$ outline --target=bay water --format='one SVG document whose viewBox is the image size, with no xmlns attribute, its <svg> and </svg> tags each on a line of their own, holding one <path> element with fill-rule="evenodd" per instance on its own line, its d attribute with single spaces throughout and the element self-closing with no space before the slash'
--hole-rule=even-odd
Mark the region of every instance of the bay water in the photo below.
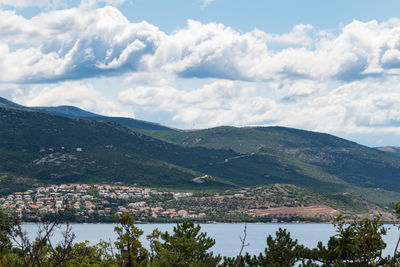
<svg viewBox="0 0 400 267">
<path fill-rule="evenodd" d="M 268 235 L 275 236 L 275 232 L 280 228 L 286 229 L 291 235 L 293 239 L 297 239 L 298 243 L 310 248 L 315 248 L 319 240 L 326 244 L 330 236 L 335 235 L 335 230 L 331 224 L 279 224 L 247 224 L 247 233 L 246 242 L 249 245 L 244 248 L 243 255 L 246 251 L 253 255 L 257 255 L 265 250 L 266 244 L 266 239 Z M 218 223 L 216 224 L 201 224 L 201 232 L 206 232 L 208 236 L 215 239 L 216 243 L 212 249 L 214 253 L 232 257 L 237 255 L 241 247 L 241 243 L 240 238 L 243 237 L 245 224 L 234 224 Z M 93 245 L 99 242 L 101 239 L 107 241 L 115 241 L 117 236 L 114 232 L 114 228 L 117 224 L 72 224 L 72 231 L 76 234 L 75 242 L 82 242 L 86 240 Z M 144 231 L 141 240 L 145 247 L 149 248 L 149 244 L 145 236 L 149 234 L 157 228 L 161 231 L 167 231 L 172 232 L 173 228 L 176 224 L 136 224 L 136 226 Z M 384 239 L 387 245 L 383 255 L 393 254 L 400 232 L 396 226 L 392 225 L 384 225 L 389 230 Z M 34 224 L 24 224 L 23 228 L 31 239 L 36 236 L 38 229 L 38 225 Z M 52 242 L 56 243 L 62 240 L 62 232 L 66 225 L 61 225 L 61 227 L 56 231 L 52 237 Z"/>
</svg>

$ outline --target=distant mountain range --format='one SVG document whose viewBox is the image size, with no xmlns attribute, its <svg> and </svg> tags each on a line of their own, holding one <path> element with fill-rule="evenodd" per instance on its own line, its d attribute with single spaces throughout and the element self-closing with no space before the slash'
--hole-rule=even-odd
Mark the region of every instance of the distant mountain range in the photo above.
<svg viewBox="0 0 400 267">
<path fill-rule="evenodd" d="M 371 148 L 327 134 L 282 127 L 222 127 L 188 131 L 175 129 L 154 123 L 127 118 L 101 116 L 72 106 L 48 107 L 26 107 L 0 97 L 0 194 L 43 184 L 78 182 L 90 183 L 101 182 L 120 182 L 160 188 L 177 188 L 191 190 L 216 190 L 278 183 L 298 185 L 320 193 L 346 192 L 362 196 L 366 199 L 381 205 L 388 205 L 392 202 L 400 200 L 400 149 L 395 147 L 385 148 Z"/>
<path fill-rule="evenodd" d="M 12 102 L 4 98 L 0 97 L 0 107 L 11 108 L 29 111 L 40 112 L 61 116 L 75 118 L 84 118 L 92 120 L 108 122 L 115 122 L 120 124 L 124 126 L 136 129 L 149 130 L 159 130 L 174 131 L 174 129 L 155 123 L 138 120 L 130 118 L 116 117 L 112 117 L 104 116 L 83 110 L 77 107 L 64 105 L 55 107 L 26 107 Z"/>
</svg>

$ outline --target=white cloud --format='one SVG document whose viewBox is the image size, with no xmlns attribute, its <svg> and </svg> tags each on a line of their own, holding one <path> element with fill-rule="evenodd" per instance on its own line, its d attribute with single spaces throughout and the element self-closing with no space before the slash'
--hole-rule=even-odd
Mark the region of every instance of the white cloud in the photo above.
<svg viewBox="0 0 400 267">
<path fill-rule="evenodd" d="M 380 23 L 375 21 L 365 22 L 355 21 L 344 26 L 339 34 L 315 31 L 311 25 L 297 25 L 287 34 L 275 35 L 257 29 L 245 33 L 241 33 L 224 25 L 213 23 L 204 24 L 190 19 L 186 28 L 180 29 L 168 35 L 161 31 L 155 26 L 145 22 L 135 23 L 131 22 L 115 7 L 107 6 L 103 8 L 90 9 L 76 8 L 46 12 L 27 20 L 13 11 L 0 10 L 0 44 L 1 48 L 0 82 L 43 82 L 85 78 L 100 75 L 115 75 L 128 72 L 167 72 L 188 78 L 219 78 L 249 81 L 262 81 L 286 79 L 301 79 L 351 81 L 361 79 L 373 75 L 398 74 L 400 67 L 400 21 L 396 19 Z M 284 46 L 277 51 L 268 48 L 269 43 L 278 43 Z M 83 4 L 90 6 L 99 2 L 94 0 L 86 0 Z M 11 67 L 18 61 L 18 68 Z"/>
<path fill-rule="evenodd" d="M 259 37 L 259 31 L 252 32 L 241 34 L 228 27 L 221 24 L 211 23 L 205 24 L 195 21 L 189 20 L 187 28 L 178 31 L 164 38 L 158 47 L 155 54 L 146 58 L 149 65 L 150 69 L 161 68 L 166 71 L 171 71 L 176 72 L 185 77 L 195 77 L 204 78 L 211 77 L 235 79 L 251 79 L 251 73 L 254 65 L 268 58 L 270 54 L 263 39 Z"/>
<path fill-rule="evenodd" d="M 400 135 L 400 85 L 398 78 L 393 77 L 385 80 L 372 78 L 340 85 L 333 90 L 329 89 L 330 85 L 325 83 L 309 81 L 282 82 L 282 84 L 266 83 L 253 83 L 230 81 L 217 81 L 190 91 L 179 90 L 170 86 L 158 86 L 152 87 L 140 86 L 122 91 L 119 95 L 119 99 L 122 104 L 132 108 L 139 113 L 150 115 L 164 114 L 170 122 L 179 127 L 193 125 L 200 128 L 224 125 L 279 125 L 333 133 L 391 133 Z M 266 89 L 273 90 L 276 94 L 263 95 L 259 92 Z M 281 93 L 282 89 L 287 94 L 283 98 Z"/>
<path fill-rule="evenodd" d="M 308 46 L 312 44 L 313 40 L 310 35 L 313 29 L 312 25 L 306 24 L 299 24 L 295 26 L 294 26 L 291 32 L 290 32 L 286 34 L 271 34 L 261 31 L 254 31 L 255 33 L 258 32 L 258 33 L 263 39 L 266 43 L 276 43 L 286 45 L 302 44 Z"/>
<path fill-rule="evenodd" d="M 248 123 L 246 114 L 247 110 L 243 109 L 248 103 L 244 100 L 255 93 L 255 87 L 247 83 L 228 81 L 216 81 L 203 87 L 190 91 L 182 91 L 170 86 L 166 86 L 148 87 L 142 86 L 122 91 L 119 95 L 120 102 L 139 111 L 144 111 L 148 114 L 152 113 L 154 114 L 167 112 L 171 121 L 173 121 L 177 124 L 183 124 L 188 125 L 195 124 L 199 127 L 209 127 L 224 124 L 243 125 Z"/>
<path fill-rule="evenodd" d="M 143 119 L 162 118 L 179 126 L 211 127 L 223 124 L 240 125 L 274 124 L 330 132 L 399 133 L 400 119 L 399 85 L 400 65 L 400 20 L 394 19 L 384 22 L 371 21 L 367 22 L 354 21 L 342 27 L 339 32 L 321 31 L 315 29 L 310 25 L 296 25 L 290 32 L 277 35 L 256 29 L 249 32 L 242 33 L 222 24 L 212 23 L 205 24 L 190 19 L 186 27 L 167 34 L 147 22 L 130 22 L 117 8 L 109 6 L 98 8 L 99 0 L 85 0 L 76 8 L 47 11 L 27 20 L 14 11 L 0 10 L 0 82 L 19 84 L 21 92 L 15 99 L 31 105 L 51 105 L 70 104 L 104 114 L 130 115 L 131 108 L 137 113 L 155 115 Z M 120 92 L 119 99 L 124 106 L 120 107 L 97 92 L 85 79 L 100 76 L 123 76 L 124 86 L 133 87 Z M 174 87 L 178 79 L 205 78 L 214 81 L 194 89 Z M 20 1 L 19 5 L 30 5 L 39 1 Z M 123 1 L 111 0 L 102 3 L 117 4 Z M 279 44 L 279 49 L 270 49 L 270 44 Z M 0 5 L 6 5 L 6 0 L 1 0 Z"/>
<path fill-rule="evenodd" d="M 367 77 L 371 75 L 381 75 L 390 71 L 394 65 L 385 65 L 387 59 L 382 57 L 387 49 L 391 48 L 396 51 L 400 51 L 397 44 L 400 37 L 400 23 L 397 19 L 379 24 L 375 21 L 365 23 L 357 21 L 347 24 L 337 36 L 325 33 L 315 33 L 310 25 L 296 25 L 290 33 L 281 35 L 272 35 L 259 30 L 254 30 L 243 34 L 221 24 L 210 23 L 206 24 L 189 20 L 187 28 L 179 30 L 163 39 L 153 56 L 148 56 L 146 60 L 152 69 L 160 67 L 164 70 L 176 72 L 183 77 L 207 77 L 226 78 L 236 80 L 261 80 L 280 79 L 288 77 L 293 79 L 302 78 L 349 81 Z M 287 46 L 278 51 L 268 49 L 268 44 L 273 42 L 281 43 Z"/>
<path fill-rule="evenodd" d="M 99 4 L 102 3 L 106 3 L 104 4 L 116 6 L 121 4 L 127 1 L 125 0 L 81 0 L 80 7 L 81 8 L 86 9 L 95 7 Z"/>
<path fill-rule="evenodd" d="M 11 11 L 0 10 L 0 49 L 4 52 L 0 56 L 0 82 L 43 82 L 85 78 L 104 74 L 113 75 L 118 73 L 140 69 L 142 56 L 153 52 L 159 40 L 163 35 L 157 28 L 145 22 L 137 23 L 130 23 L 116 8 L 109 6 L 93 10 L 72 9 L 51 11 L 37 16 L 28 20 Z M 19 49 L 13 50 L 16 45 Z"/>
<path fill-rule="evenodd" d="M 0 6 L 2 5 L 6 6 L 21 7 L 40 6 L 46 6 L 50 4 L 51 3 L 47 0 L 0 0 Z"/>
<path fill-rule="evenodd" d="M 336 133 L 372 133 L 377 134 L 391 132 L 400 135 L 400 94 L 399 78 L 395 77 L 382 79 L 380 78 L 370 78 L 341 85 L 332 90 L 328 89 L 328 85 L 318 93 L 308 97 L 297 98 L 296 101 L 291 102 L 277 101 L 277 106 L 273 113 L 279 125 L 283 125 L 325 132 Z"/>
</svg>

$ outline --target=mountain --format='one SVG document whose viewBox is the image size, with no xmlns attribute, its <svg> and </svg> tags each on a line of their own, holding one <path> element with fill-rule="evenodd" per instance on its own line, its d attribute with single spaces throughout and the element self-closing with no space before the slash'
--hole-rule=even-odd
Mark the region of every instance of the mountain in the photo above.
<svg viewBox="0 0 400 267">
<path fill-rule="evenodd" d="M 4 98 L 0 97 L 0 107 L 11 108 L 21 109 L 26 110 L 31 110 L 30 108 L 17 104 Z"/>
<path fill-rule="evenodd" d="M 196 167 L 196 160 L 202 164 L 207 164 L 214 161 L 222 161 L 227 157 L 236 155 L 231 151 L 218 151 L 201 148 L 189 149 L 163 142 L 131 130 L 113 122 L 107 123 L 59 116 L 38 112 L 4 108 L 0 108 L 0 171 L 26 177 L 31 177 L 41 182 L 48 183 L 115 181 L 130 183 L 136 183 L 147 186 L 159 186 L 184 187 L 193 184 L 192 179 L 206 174 L 174 164 L 189 165 Z M 210 186 L 208 184 L 229 186 L 229 182 L 220 182 L 215 179 L 207 182 L 199 187 Z M 197 155 L 189 158 L 189 154 Z"/>
<path fill-rule="evenodd" d="M 259 155 L 266 155 L 275 156 L 289 165 L 295 164 L 289 160 L 296 160 L 314 166 L 328 174 L 333 175 L 349 183 L 365 187 L 376 187 L 400 191 L 400 161 L 392 155 L 327 134 L 313 132 L 282 127 L 247 127 L 243 128 L 227 127 L 219 127 L 205 130 L 173 132 L 174 133 L 153 132 L 152 135 L 162 139 L 189 147 L 202 147 L 220 149 L 231 149 L 239 153 Z"/>
<path fill-rule="evenodd" d="M 114 122 L 120 124 L 124 126 L 138 130 L 153 130 L 172 131 L 176 131 L 175 129 L 156 123 L 122 117 L 113 117 L 105 116 L 83 110 L 77 107 L 64 105 L 60 106 L 52 107 L 38 106 L 40 107 L 26 107 L 15 103 L 4 98 L 0 97 L 0 107 L 16 109 L 46 113 L 61 116 L 75 118 L 83 118 L 91 120 L 109 122 Z"/>
<path fill-rule="evenodd" d="M 285 166 L 294 170 L 297 174 L 301 174 L 319 181 L 324 181 L 328 183 L 328 191 L 350 191 L 375 201 L 386 196 L 377 192 L 385 192 L 393 197 L 389 192 L 400 192 L 400 162 L 397 154 L 366 147 L 350 141 L 327 134 L 282 127 L 250 127 L 236 128 L 227 126 L 201 130 L 172 132 L 163 132 L 157 131 L 147 132 L 153 137 L 188 147 L 201 147 L 219 149 L 231 149 L 244 155 L 263 156 L 274 158 Z M 325 187 L 315 188 L 312 190 L 323 191 Z"/>
<path fill-rule="evenodd" d="M 196 147 L 186 147 L 162 141 L 124 127 L 113 122 L 108 123 L 82 119 L 64 117 L 50 114 L 14 109 L 0 108 L 1 119 L 0 124 L 0 171 L 15 173 L 19 175 L 33 177 L 39 180 L 51 183 L 90 181 L 96 182 L 105 180 L 120 181 L 150 186 L 197 188 L 221 186 L 227 187 L 232 186 L 253 185 L 280 182 L 298 184 L 306 184 L 329 188 L 329 183 L 313 179 L 297 172 L 289 166 L 284 166 L 278 159 L 264 155 L 251 155 L 243 154 L 230 150 Z M 200 177 L 207 174 L 214 178 L 200 184 L 191 181 L 196 177 Z"/>
<path fill-rule="evenodd" d="M 400 159 L 396 154 L 367 147 L 327 134 L 282 127 L 221 127 L 191 131 L 155 129 L 152 123 L 144 122 L 137 127 L 125 127 L 114 118 L 97 115 L 73 107 L 39 108 L 28 108 L 2 100 L 0 107 L 0 187 L 7 190 L 11 187 L 20 190 L 25 187 L 42 184 L 56 184 L 74 182 L 94 183 L 103 182 L 120 182 L 145 186 L 192 190 L 215 190 L 272 184 L 291 184 L 321 193 L 352 193 L 381 205 L 388 205 L 394 201 L 400 200 Z M 143 122 L 129 119 L 130 122 Z"/>
<path fill-rule="evenodd" d="M 141 130 L 154 130 L 171 131 L 175 131 L 174 129 L 159 124 L 130 118 L 118 117 L 112 117 L 104 116 L 89 112 L 73 106 L 59 106 L 55 107 L 34 107 L 35 110 L 52 114 L 62 116 L 77 118 L 83 118 L 91 120 L 101 121 L 108 122 L 114 122 L 130 128 Z"/>
<path fill-rule="evenodd" d="M 90 112 L 81 109 L 77 107 L 72 106 L 62 105 L 63 106 L 51 107 L 34 107 L 34 109 L 48 113 L 50 113 L 56 115 L 72 117 L 81 118 L 99 117 L 103 117 L 103 116 Z"/>
</svg>

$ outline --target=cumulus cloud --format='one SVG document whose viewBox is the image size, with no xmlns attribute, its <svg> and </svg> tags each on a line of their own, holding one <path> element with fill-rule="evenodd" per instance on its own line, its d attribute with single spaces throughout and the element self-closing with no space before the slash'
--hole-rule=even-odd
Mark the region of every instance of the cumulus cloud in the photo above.
<svg viewBox="0 0 400 267">
<path fill-rule="evenodd" d="M 148 114 L 152 113 L 154 114 L 168 112 L 171 120 L 178 124 L 195 124 L 199 127 L 207 127 L 225 124 L 243 125 L 249 122 L 248 120 L 251 114 L 247 114 L 244 108 L 248 103 L 242 101 L 255 93 L 255 87 L 247 83 L 228 81 L 216 81 L 194 90 L 188 91 L 179 90 L 171 86 L 158 86 L 154 87 L 140 86 L 122 91 L 119 95 L 119 100 L 122 104 L 133 107 L 138 111 L 143 110 Z M 256 111 L 256 105 L 252 108 Z M 254 102 L 255 105 L 259 104 Z"/>
<path fill-rule="evenodd" d="M 96 6 L 101 3 L 104 3 L 108 5 L 119 5 L 127 1 L 125 0 L 81 0 L 80 7 L 81 8 L 85 9 L 90 8 L 92 8 Z"/>
<path fill-rule="evenodd" d="M 78 79 L 100 75 L 115 75 L 122 72 L 140 70 L 142 56 L 153 52 L 163 34 L 156 27 L 145 22 L 137 23 L 130 23 L 116 8 L 108 6 L 93 10 L 83 10 L 78 8 L 63 10 L 57 10 L 44 13 L 28 20 L 11 11 L 0 11 L 0 48 L 2 52 L 0 56 L 0 81 L 30 83 L 68 80 L 69 79 Z M 23 46 L 15 50 L 11 49 L 13 46 Z"/>
<path fill-rule="evenodd" d="M 338 34 L 315 30 L 311 25 L 296 25 L 289 33 L 277 35 L 258 30 L 242 33 L 222 24 L 211 23 L 205 24 L 190 19 L 186 27 L 169 34 L 160 31 L 157 27 L 146 22 L 132 23 L 115 7 L 92 8 L 88 9 L 82 7 L 96 5 L 99 0 L 86 0 L 81 3 L 81 7 L 45 12 L 28 20 L 12 11 L 0 10 L 0 70 L 0 81 L 22 83 L 47 82 L 86 78 L 101 75 L 116 75 L 129 72 L 168 72 L 186 78 L 217 78 L 247 81 L 263 81 L 287 79 L 301 79 L 351 81 L 362 79 L 367 77 L 398 73 L 400 68 L 400 21 L 396 19 L 380 23 L 374 21 L 366 22 L 354 21 L 344 26 Z M 282 49 L 269 49 L 270 43 L 280 43 Z M 102 1 L 116 4 L 122 0 Z M 17 61 L 18 67 L 14 67 Z"/>
<path fill-rule="evenodd" d="M 28 106 L 48 106 L 71 105 L 96 113 L 103 115 L 133 117 L 132 113 L 122 109 L 113 101 L 105 97 L 94 88 L 93 85 L 87 82 L 64 82 L 54 85 L 43 86 L 37 85 L 30 86 L 22 91 L 24 93 L 16 94 L 13 98 L 13 100 L 18 103 Z"/>
<path fill-rule="evenodd" d="M 344 84 L 331 89 L 331 85 L 325 83 L 299 80 L 292 82 L 283 81 L 281 85 L 274 82 L 262 83 L 227 81 L 216 81 L 190 91 L 179 90 L 170 86 L 140 86 L 122 91 L 119 95 L 119 99 L 122 104 L 133 108 L 139 113 L 148 114 L 168 114 L 166 119 L 178 126 L 195 124 L 199 128 L 223 125 L 279 125 L 333 133 L 389 133 L 400 134 L 400 93 L 399 78 L 392 77 L 387 79 L 371 78 Z M 277 94 L 264 94 L 259 92 L 266 89 L 273 90 Z M 291 92 L 283 97 L 280 91 Z"/>
<path fill-rule="evenodd" d="M 396 135 L 400 135 L 400 115 L 399 111 L 400 105 L 400 90 L 398 78 L 393 77 L 388 79 L 370 78 L 341 85 L 332 90 L 327 90 L 312 97 L 300 98 L 293 102 L 286 102 L 276 101 L 275 109 L 271 112 L 271 116 L 276 119 L 277 124 L 287 126 L 337 134 L 368 134 L 377 136 L 389 133 Z"/>
<path fill-rule="evenodd" d="M 9 6 L 21 8 L 24 7 L 37 6 L 44 7 L 42 6 L 47 6 L 51 4 L 51 2 L 57 2 L 59 1 L 40 0 L 0 0 L 0 6 Z"/>
<path fill-rule="evenodd" d="M 262 31 L 254 31 L 256 35 L 258 35 L 263 38 L 263 40 L 267 43 L 276 43 L 286 45 L 302 44 L 308 46 L 312 44 L 313 40 L 311 35 L 313 30 L 313 26 L 308 24 L 300 24 L 293 27 L 292 31 L 286 34 L 272 34 L 266 33 Z"/>
<path fill-rule="evenodd" d="M 96 112 L 111 115 L 130 115 L 131 108 L 136 113 L 155 115 L 146 119 L 162 117 L 176 126 L 210 127 L 224 124 L 239 125 L 280 125 L 332 132 L 360 132 L 399 133 L 400 117 L 399 87 L 400 63 L 400 20 L 394 19 L 383 22 L 372 21 L 366 22 L 354 21 L 344 26 L 337 32 L 316 29 L 309 25 L 295 25 L 291 31 L 277 35 L 257 29 L 243 33 L 222 24 L 201 22 L 189 20 L 186 27 L 167 34 L 147 22 L 130 22 L 117 8 L 110 6 L 99 8 L 99 3 L 118 4 L 123 0 L 84 0 L 79 7 L 61 10 L 50 10 L 28 19 L 13 11 L 0 9 L 0 82 L 13 84 L 25 89 L 15 96 L 15 100 L 27 105 L 48 105 L 71 104 Z M 124 89 L 119 94 L 120 106 L 102 96 L 85 79 L 101 76 L 122 76 Z M 193 89 L 175 86 L 178 79 L 204 78 L 205 84 Z M 37 0 L 27 0 L 18 2 L 22 6 L 45 3 Z M 5 5 L 10 1 L 0 0 L 0 5 Z"/>
<path fill-rule="evenodd" d="M 388 73 L 397 66 L 396 52 L 399 51 L 400 25 L 399 20 L 391 20 L 387 22 L 379 23 L 375 21 L 367 22 L 354 21 L 344 26 L 339 34 L 315 33 L 310 25 L 296 25 L 291 33 L 280 35 L 272 35 L 256 29 L 246 33 L 240 33 L 224 25 L 212 23 L 204 24 L 194 21 L 189 21 L 187 28 L 178 31 L 168 36 L 161 42 L 154 55 L 149 60 L 150 66 L 162 66 L 163 69 L 177 72 L 181 77 L 212 77 L 236 80 L 261 80 L 280 79 L 288 77 L 293 79 L 302 78 L 328 80 L 350 81 Z M 279 51 L 268 49 L 268 43 L 276 42 L 288 45 Z"/>
</svg>

